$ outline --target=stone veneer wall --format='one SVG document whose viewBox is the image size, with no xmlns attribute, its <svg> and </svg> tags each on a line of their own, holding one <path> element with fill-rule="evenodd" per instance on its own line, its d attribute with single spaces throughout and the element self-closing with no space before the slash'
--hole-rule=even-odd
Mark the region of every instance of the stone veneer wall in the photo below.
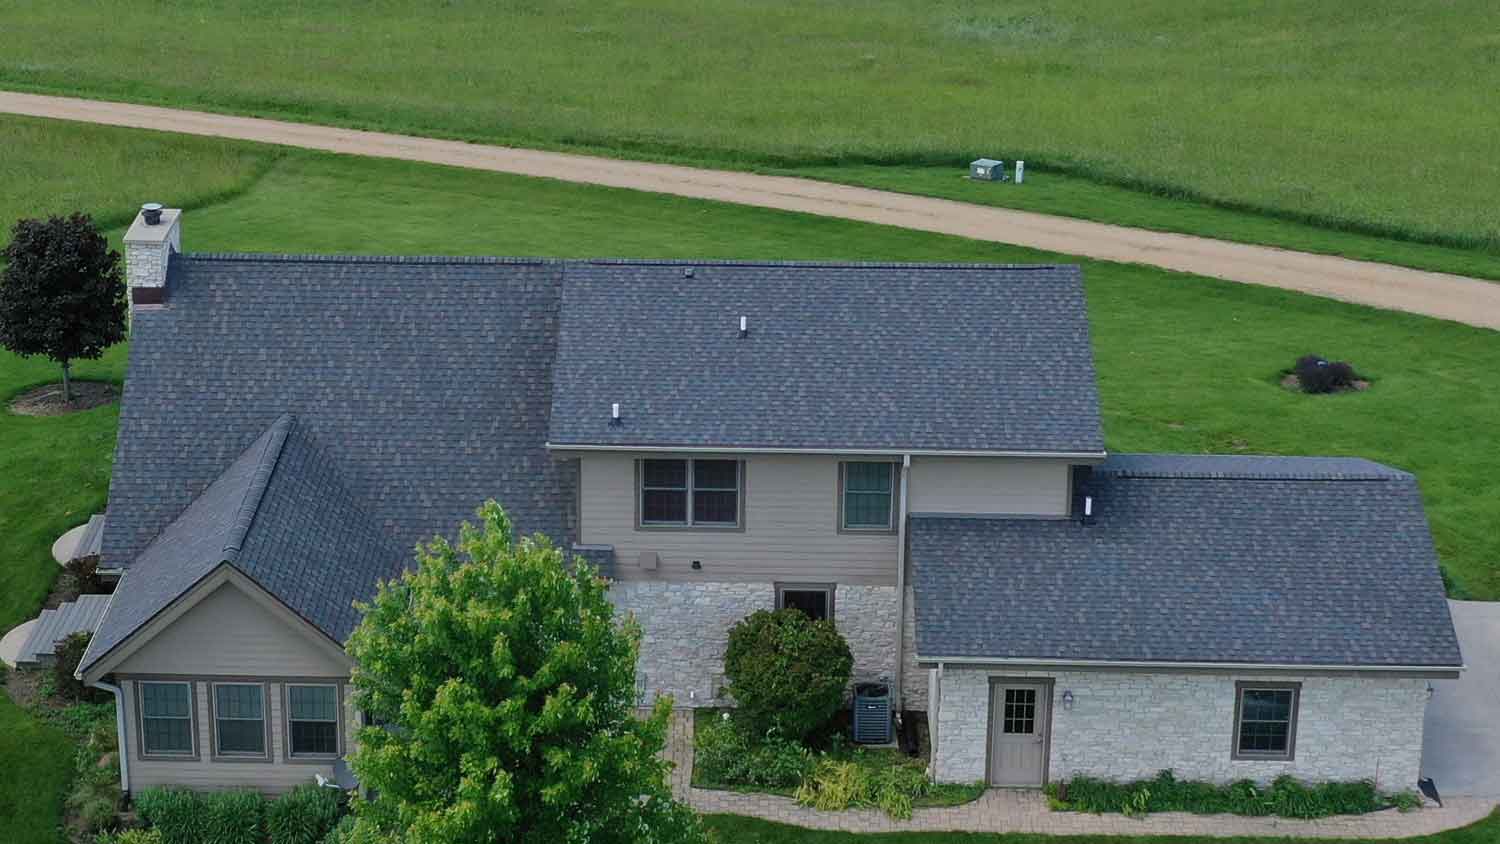
<svg viewBox="0 0 1500 844">
<path fill-rule="evenodd" d="M 731 702 L 719 696 L 724 684 L 723 659 L 729 628 L 757 609 L 773 609 L 776 594 L 772 583 L 617 581 L 610 585 L 610 599 L 617 610 L 633 612 L 642 627 L 642 640 L 636 680 L 645 704 L 662 694 L 670 694 L 678 707 L 716 706 Z M 859 681 L 893 676 L 895 648 L 895 591 L 893 587 L 838 585 L 834 599 L 835 621 L 855 657 L 854 680 Z"/>
<path fill-rule="evenodd" d="M 905 710 L 928 711 L 929 669 L 919 668 L 916 662 L 915 619 L 915 598 L 912 588 L 907 586 L 902 628 L 903 644 L 902 656 L 904 665 L 902 675 L 903 703 Z"/>
<path fill-rule="evenodd" d="M 1055 679 L 1048 777 L 1054 781 L 1080 774 L 1120 781 L 1148 778 L 1167 767 L 1180 778 L 1224 782 L 1245 778 L 1266 782 L 1284 772 L 1308 781 L 1373 779 L 1382 790 L 1413 789 L 1420 769 L 1426 682 L 1416 677 L 1313 676 L 1083 672 L 996 672 L 948 667 L 942 679 L 935 772 L 940 781 L 969 782 L 984 778 L 987 741 L 989 675 L 1047 677 Z M 1300 681 L 1301 685 L 1294 760 L 1285 762 L 1231 760 L 1236 680 Z M 1070 689 L 1075 697 L 1071 711 L 1061 707 L 1061 695 Z"/>
</svg>

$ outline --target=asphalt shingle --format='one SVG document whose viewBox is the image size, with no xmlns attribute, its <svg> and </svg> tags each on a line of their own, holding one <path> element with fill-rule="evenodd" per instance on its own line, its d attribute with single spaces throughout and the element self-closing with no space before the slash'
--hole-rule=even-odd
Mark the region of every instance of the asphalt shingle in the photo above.
<svg viewBox="0 0 1500 844">
<path fill-rule="evenodd" d="M 1365 460 L 1121 455 L 1096 468 L 1089 482 L 1095 512 L 1093 522 L 925 517 L 913 519 L 910 529 L 918 654 L 928 657 L 1377 666 L 1458 666 L 1462 662 L 1419 492 L 1413 476 Z"/>
<path fill-rule="evenodd" d="M 1103 442 L 1083 287 L 1077 266 L 873 265 L 612 262 L 571 262 L 566 268 L 549 440 L 556 445 L 1100 453 Z M 621 404 L 621 424 L 611 424 L 611 405 Z M 747 319 L 748 333 L 739 336 L 740 316 Z"/>
</svg>

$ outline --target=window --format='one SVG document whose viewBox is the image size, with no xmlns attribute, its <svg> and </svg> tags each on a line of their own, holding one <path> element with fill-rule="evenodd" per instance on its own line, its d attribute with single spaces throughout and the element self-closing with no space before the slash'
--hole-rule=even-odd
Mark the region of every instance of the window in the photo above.
<svg viewBox="0 0 1500 844">
<path fill-rule="evenodd" d="M 834 586 L 830 584 L 778 584 L 776 594 L 776 606 L 778 610 L 790 608 L 799 610 L 814 620 L 833 620 L 833 606 Z"/>
<path fill-rule="evenodd" d="M 888 531 L 893 529 L 893 497 L 895 464 L 887 462 L 846 462 L 841 464 L 841 530 L 869 530 Z"/>
<path fill-rule="evenodd" d="M 195 754 L 192 710 L 191 685 L 185 682 L 142 682 L 138 684 L 141 719 L 142 755 L 191 756 Z"/>
<path fill-rule="evenodd" d="M 213 685 L 215 736 L 215 754 L 223 756 L 244 756 L 263 757 L 267 755 L 264 689 L 258 684 L 224 683 Z"/>
<path fill-rule="evenodd" d="M 334 685 L 289 685 L 287 689 L 288 747 L 290 756 L 337 756 L 339 751 L 338 687 Z"/>
<path fill-rule="evenodd" d="M 740 520 L 740 462 L 735 460 L 713 459 L 648 459 L 640 461 L 640 523 L 644 526 L 671 526 L 738 527 Z"/>
<path fill-rule="evenodd" d="M 1037 702 L 1035 688 L 1006 688 L 1004 692 L 1004 700 L 1002 716 L 1002 729 L 1005 734 L 1020 734 L 1029 735 L 1035 732 L 1035 725 Z"/>
<path fill-rule="evenodd" d="M 1300 691 L 1300 684 L 1251 683 L 1241 682 L 1236 684 L 1236 717 L 1233 759 L 1250 759 L 1291 760 L 1294 755 L 1296 722 Z"/>
</svg>

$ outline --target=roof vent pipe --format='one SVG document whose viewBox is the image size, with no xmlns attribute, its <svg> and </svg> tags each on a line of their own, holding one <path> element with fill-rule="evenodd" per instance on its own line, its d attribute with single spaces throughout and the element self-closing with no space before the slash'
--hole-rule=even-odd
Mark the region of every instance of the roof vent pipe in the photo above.
<svg viewBox="0 0 1500 844">
<path fill-rule="evenodd" d="M 746 316 L 742 315 L 739 320 L 739 337 L 745 337 L 748 333 L 748 321 Z"/>
<path fill-rule="evenodd" d="M 620 409 L 620 403 L 615 402 L 611 404 L 611 425 L 619 425 L 621 420 Z"/>
</svg>

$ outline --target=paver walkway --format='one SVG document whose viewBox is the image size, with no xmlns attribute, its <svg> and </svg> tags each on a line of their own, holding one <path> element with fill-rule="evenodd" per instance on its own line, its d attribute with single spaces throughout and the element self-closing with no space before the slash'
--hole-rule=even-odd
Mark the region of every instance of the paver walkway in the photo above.
<svg viewBox="0 0 1500 844">
<path fill-rule="evenodd" d="M 0 92 L 0 112 L 262 142 L 342 153 L 410 160 L 676 195 L 836 217 L 1011 244 L 1112 261 L 1144 264 L 1233 281 L 1277 287 L 1379 307 L 1408 311 L 1488 328 L 1500 328 L 1500 283 L 1377 263 L 1128 227 L 802 179 L 522 149 L 95 100 Z"/>
<path fill-rule="evenodd" d="M 932 831 L 1014 832 L 1065 835 L 1165 835 L 1327 838 L 1399 838 L 1426 835 L 1476 822 L 1490 814 L 1497 801 L 1477 798 L 1448 799 L 1444 808 L 1431 807 L 1405 814 L 1390 810 L 1366 815 L 1304 820 L 1159 812 L 1144 818 L 1051 811 L 1039 791 L 990 789 L 979 799 L 963 806 L 915 810 L 912 819 L 898 822 L 875 810 L 824 812 L 800 806 L 791 798 L 691 788 L 693 713 L 686 709 L 673 712 L 665 756 L 677 765 L 671 778 L 674 795 L 701 813 L 729 813 L 811 828 L 859 832 Z"/>
</svg>

